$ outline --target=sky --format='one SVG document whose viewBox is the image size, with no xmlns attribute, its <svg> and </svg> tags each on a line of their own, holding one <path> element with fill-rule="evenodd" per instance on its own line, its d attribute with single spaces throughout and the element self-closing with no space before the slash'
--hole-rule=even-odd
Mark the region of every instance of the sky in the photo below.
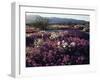
<svg viewBox="0 0 100 80">
<path fill-rule="evenodd" d="M 90 16 L 88 15 L 81 15 L 83 14 L 80 15 L 76 14 L 78 15 L 74 14 L 63 14 L 65 15 L 61 14 L 54 14 L 42 13 L 26 13 L 26 16 L 31 15 L 31 16 L 34 15 L 32 16 L 38 15 L 44 17 L 52 17 L 65 18 L 70 18 L 80 20 L 90 21 Z"/>
</svg>

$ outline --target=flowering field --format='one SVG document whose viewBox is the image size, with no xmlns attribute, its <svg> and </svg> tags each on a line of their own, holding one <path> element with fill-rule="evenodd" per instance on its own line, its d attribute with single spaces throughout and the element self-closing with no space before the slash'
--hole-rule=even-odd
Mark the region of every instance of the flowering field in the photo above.
<svg viewBox="0 0 100 80">
<path fill-rule="evenodd" d="M 74 65 L 85 64 L 89 64 L 89 34 L 86 33 L 81 31 L 75 30 L 57 30 L 59 31 L 55 30 L 57 31 L 40 31 L 28 34 L 26 34 L 26 67 L 30 67 L 45 66 L 50 66 L 67 65 Z"/>
<path fill-rule="evenodd" d="M 76 65 L 88 64 L 90 63 L 89 60 L 90 60 L 89 55 L 89 46 L 90 48 L 89 39 L 89 31 L 90 33 L 89 26 L 89 16 L 83 15 L 65 15 L 49 14 L 45 14 L 41 13 L 38 15 L 35 13 L 27 13 L 26 16 L 26 55 L 26 67 L 32 67 L 49 66 L 53 66 Z"/>
</svg>

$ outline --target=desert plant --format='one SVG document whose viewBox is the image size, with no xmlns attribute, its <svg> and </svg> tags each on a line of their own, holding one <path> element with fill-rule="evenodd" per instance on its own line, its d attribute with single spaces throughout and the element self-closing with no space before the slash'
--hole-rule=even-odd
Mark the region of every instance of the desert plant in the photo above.
<svg viewBox="0 0 100 80">
<path fill-rule="evenodd" d="M 40 16 L 36 18 L 36 19 L 32 24 L 34 27 L 39 28 L 45 30 L 48 24 L 48 19 L 46 18 L 44 18 Z"/>
</svg>

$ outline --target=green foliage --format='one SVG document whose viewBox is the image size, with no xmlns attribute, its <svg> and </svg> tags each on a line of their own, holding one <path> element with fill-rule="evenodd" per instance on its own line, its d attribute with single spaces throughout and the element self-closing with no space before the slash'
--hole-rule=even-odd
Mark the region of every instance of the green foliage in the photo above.
<svg viewBox="0 0 100 80">
<path fill-rule="evenodd" d="M 35 28 L 39 28 L 45 30 L 48 24 L 48 19 L 47 18 L 39 17 L 41 16 L 37 17 L 36 19 L 32 24 L 32 26 L 37 27 Z"/>
</svg>

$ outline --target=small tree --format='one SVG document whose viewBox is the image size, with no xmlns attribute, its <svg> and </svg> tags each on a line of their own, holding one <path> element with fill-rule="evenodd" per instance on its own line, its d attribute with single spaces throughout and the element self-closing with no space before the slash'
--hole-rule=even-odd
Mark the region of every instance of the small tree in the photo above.
<svg viewBox="0 0 100 80">
<path fill-rule="evenodd" d="M 46 18 L 44 18 L 40 16 L 36 18 L 36 19 L 32 24 L 34 27 L 39 28 L 45 30 L 47 28 L 48 24 L 48 19 Z"/>
</svg>

